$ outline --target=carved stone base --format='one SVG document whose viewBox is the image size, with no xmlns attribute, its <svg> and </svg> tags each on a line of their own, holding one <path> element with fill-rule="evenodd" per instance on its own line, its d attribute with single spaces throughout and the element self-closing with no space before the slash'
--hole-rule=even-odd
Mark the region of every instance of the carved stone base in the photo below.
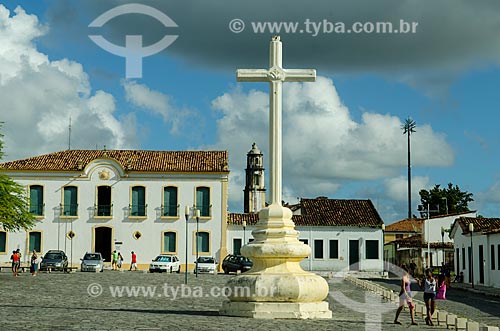
<svg viewBox="0 0 500 331">
<path fill-rule="evenodd" d="M 331 318 L 332 314 L 328 307 L 328 303 L 323 301 L 327 297 L 329 290 L 328 284 L 325 279 L 313 273 L 304 271 L 299 264 L 301 260 L 311 253 L 310 247 L 297 240 L 298 234 L 294 227 L 291 210 L 278 205 L 271 205 L 259 212 L 259 220 L 253 233 L 255 240 L 241 249 L 243 255 L 253 260 L 253 266 L 251 270 L 229 280 L 226 286 L 231 289 L 231 293 L 228 297 L 229 301 L 225 303 L 219 313 L 225 315 L 259 318 L 285 318 L 298 319 Z"/>
<path fill-rule="evenodd" d="M 332 312 L 329 308 L 327 302 L 298 302 L 294 303 L 286 302 L 233 302 L 227 301 L 224 302 L 220 311 L 221 315 L 241 317 L 246 317 L 260 319 L 328 319 L 332 318 Z"/>
</svg>

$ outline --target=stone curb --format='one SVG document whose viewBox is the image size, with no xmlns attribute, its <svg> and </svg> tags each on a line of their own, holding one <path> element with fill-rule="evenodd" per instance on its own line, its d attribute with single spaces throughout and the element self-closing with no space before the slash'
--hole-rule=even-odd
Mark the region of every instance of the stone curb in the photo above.
<svg viewBox="0 0 500 331">
<path fill-rule="evenodd" d="M 440 326 L 446 326 L 447 329 L 454 329 L 458 331 L 500 331 L 499 327 L 480 324 L 466 318 L 459 317 L 455 314 L 449 313 L 443 310 L 436 310 L 432 317 L 434 323 Z M 383 286 L 367 280 L 363 280 L 349 275 L 345 275 L 344 279 L 349 281 L 360 287 L 378 294 L 388 301 L 396 302 L 400 299 L 397 293 Z M 419 315 L 423 318 L 425 317 L 426 313 L 425 303 L 419 300 L 413 300 L 415 307 L 415 316 Z M 483 292 L 477 291 L 478 294 Z M 466 290 L 468 289 L 464 288 L 462 289 Z M 406 305 L 404 309 L 407 309 Z"/>
</svg>

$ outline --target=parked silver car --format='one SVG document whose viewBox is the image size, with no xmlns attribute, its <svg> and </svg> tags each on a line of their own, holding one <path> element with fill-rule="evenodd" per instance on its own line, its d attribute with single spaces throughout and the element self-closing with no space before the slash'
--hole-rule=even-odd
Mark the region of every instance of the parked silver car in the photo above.
<svg viewBox="0 0 500 331">
<path fill-rule="evenodd" d="M 82 259 L 81 260 L 81 270 L 82 272 L 86 271 L 93 272 L 103 272 L 104 260 L 102 257 L 101 253 L 97 252 L 95 253 L 86 253 Z"/>
</svg>

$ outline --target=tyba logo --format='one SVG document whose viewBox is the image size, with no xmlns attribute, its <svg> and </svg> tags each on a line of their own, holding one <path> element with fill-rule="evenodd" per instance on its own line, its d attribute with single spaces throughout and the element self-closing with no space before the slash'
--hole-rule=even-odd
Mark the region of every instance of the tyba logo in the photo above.
<svg viewBox="0 0 500 331">
<path fill-rule="evenodd" d="M 178 35 L 166 35 L 158 42 L 149 46 L 143 47 L 142 35 L 126 35 L 125 43 L 125 47 L 110 43 L 101 35 L 89 35 L 89 38 L 100 47 L 112 54 L 119 56 L 124 57 L 126 62 L 126 78 L 142 78 L 142 59 L 160 52 L 172 44 L 178 37 Z M 109 10 L 102 14 L 89 24 L 89 27 L 101 27 L 115 17 L 127 14 L 143 14 L 153 17 L 162 23 L 166 27 L 178 27 L 176 23 L 164 13 L 155 8 L 140 4 L 125 4 Z"/>
</svg>

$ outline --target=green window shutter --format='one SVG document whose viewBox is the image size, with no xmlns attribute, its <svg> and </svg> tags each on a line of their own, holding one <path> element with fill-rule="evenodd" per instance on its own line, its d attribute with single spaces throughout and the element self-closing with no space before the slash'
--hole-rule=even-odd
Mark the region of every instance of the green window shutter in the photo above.
<svg viewBox="0 0 500 331">
<path fill-rule="evenodd" d="M 134 216 L 145 216 L 145 188 L 141 186 L 137 186 L 132 188 L 132 206 L 131 215 Z"/>
<path fill-rule="evenodd" d="M 196 190 L 196 206 L 200 211 L 200 215 L 203 216 L 210 216 L 210 189 L 207 187 L 198 187 Z"/>
<path fill-rule="evenodd" d="M 210 252 L 209 233 L 205 232 L 199 232 L 198 235 L 198 248 L 199 252 L 206 252 L 204 253 Z"/>
<path fill-rule="evenodd" d="M 34 186 L 30 186 L 30 213 L 37 216 L 43 216 L 43 187 L 39 185 L 32 185 Z"/>
<path fill-rule="evenodd" d="M 164 212 L 163 216 L 177 216 L 177 187 L 165 187 L 164 190 Z"/>
<path fill-rule="evenodd" d="M 240 252 L 242 245 L 242 239 L 240 238 L 234 238 L 233 241 L 233 254 L 236 255 L 240 255 L 241 252 Z"/>
<path fill-rule="evenodd" d="M 63 215 L 68 216 L 77 216 L 77 187 L 73 186 L 66 186 L 68 187 L 64 187 L 64 200 L 63 205 L 64 203 Z"/>
<path fill-rule="evenodd" d="M 6 246 L 6 239 L 7 233 L 5 232 L 0 232 L 0 252 L 6 252 L 7 247 Z"/>
<path fill-rule="evenodd" d="M 31 252 L 34 250 L 36 250 L 38 252 L 42 251 L 41 250 L 41 233 L 39 232 L 30 232 L 29 235 L 29 252 Z"/>
<path fill-rule="evenodd" d="M 177 251 L 176 250 L 176 233 L 174 232 L 165 232 L 164 235 L 164 251 L 169 253 Z"/>
</svg>

